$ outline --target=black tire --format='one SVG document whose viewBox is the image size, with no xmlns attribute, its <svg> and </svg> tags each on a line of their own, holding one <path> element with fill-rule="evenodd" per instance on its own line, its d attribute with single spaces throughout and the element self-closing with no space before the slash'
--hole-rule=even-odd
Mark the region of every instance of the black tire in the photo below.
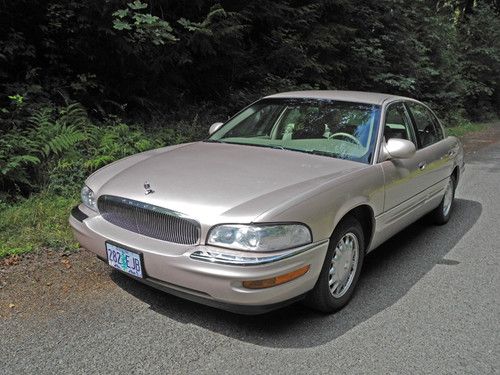
<svg viewBox="0 0 500 375">
<path fill-rule="evenodd" d="M 326 313 L 331 313 L 339 310 L 345 306 L 351 298 L 357 284 L 364 260 L 365 248 L 365 241 L 362 228 L 358 220 L 352 217 L 346 217 L 338 224 L 331 237 L 329 246 L 321 272 L 315 286 L 307 296 L 305 300 L 306 305 L 316 310 Z M 341 239 L 349 233 L 354 234 L 357 238 L 359 250 L 358 249 L 357 266 L 351 283 L 342 296 L 336 298 L 330 290 L 329 282 L 330 278 L 329 274 L 335 250 Z"/>
<path fill-rule="evenodd" d="M 442 225 L 446 224 L 449 220 L 453 211 L 456 183 L 455 177 L 452 175 L 450 178 L 449 183 L 451 183 L 451 202 L 450 206 L 448 210 L 445 209 L 446 199 L 446 192 L 439 206 L 430 213 L 430 217 L 433 223 L 437 225 Z"/>
</svg>

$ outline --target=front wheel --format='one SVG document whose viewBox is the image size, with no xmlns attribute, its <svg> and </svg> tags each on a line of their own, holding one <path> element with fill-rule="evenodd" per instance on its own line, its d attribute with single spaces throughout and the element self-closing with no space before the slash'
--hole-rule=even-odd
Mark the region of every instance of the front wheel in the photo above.
<svg viewBox="0 0 500 375">
<path fill-rule="evenodd" d="M 446 189 L 445 194 L 439 206 L 433 211 L 432 210 L 431 216 L 435 224 L 442 225 L 446 224 L 449 220 L 452 212 L 455 193 L 456 182 L 455 181 L 455 177 L 451 176 L 447 185 Z"/>
<path fill-rule="evenodd" d="M 315 309 L 323 312 L 330 313 L 338 310 L 345 306 L 352 296 L 358 280 L 364 260 L 365 246 L 362 228 L 358 220 L 352 217 L 347 217 L 340 222 L 331 237 L 329 247 L 325 259 L 322 270 L 314 288 L 306 298 L 306 304 Z"/>
</svg>

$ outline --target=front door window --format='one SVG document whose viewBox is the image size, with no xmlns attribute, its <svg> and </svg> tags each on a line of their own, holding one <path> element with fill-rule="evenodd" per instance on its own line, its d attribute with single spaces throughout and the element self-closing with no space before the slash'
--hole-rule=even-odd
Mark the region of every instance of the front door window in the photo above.
<svg viewBox="0 0 500 375">
<path fill-rule="evenodd" d="M 386 112 L 386 118 L 384 128 L 384 135 L 386 143 L 389 139 L 394 138 L 403 139 L 411 141 L 415 143 L 414 136 L 411 123 L 409 119 L 404 106 L 403 103 L 396 103 L 389 106 Z"/>
</svg>

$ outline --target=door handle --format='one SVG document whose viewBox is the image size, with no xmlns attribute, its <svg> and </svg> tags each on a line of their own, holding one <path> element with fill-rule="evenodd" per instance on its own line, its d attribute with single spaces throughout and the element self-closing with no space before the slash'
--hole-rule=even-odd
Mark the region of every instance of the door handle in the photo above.
<svg viewBox="0 0 500 375">
<path fill-rule="evenodd" d="M 426 162 L 421 162 L 418 164 L 418 168 L 421 170 L 424 170 L 425 169 L 427 165 Z"/>
</svg>

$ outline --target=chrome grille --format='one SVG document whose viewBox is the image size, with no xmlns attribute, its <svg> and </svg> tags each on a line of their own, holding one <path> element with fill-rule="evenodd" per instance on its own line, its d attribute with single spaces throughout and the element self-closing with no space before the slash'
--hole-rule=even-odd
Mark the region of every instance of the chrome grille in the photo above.
<svg viewBox="0 0 500 375">
<path fill-rule="evenodd" d="M 133 200 L 115 196 L 107 195 L 99 196 L 98 203 L 98 209 L 103 218 L 109 222 L 120 227 L 139 234 L 157 239 L 175 243 L 190 245 L 198 242 L 200 234 L 200 224 L 194 220 L 187 218 L 183 214 L 160 207 Z"/>
</svg>

